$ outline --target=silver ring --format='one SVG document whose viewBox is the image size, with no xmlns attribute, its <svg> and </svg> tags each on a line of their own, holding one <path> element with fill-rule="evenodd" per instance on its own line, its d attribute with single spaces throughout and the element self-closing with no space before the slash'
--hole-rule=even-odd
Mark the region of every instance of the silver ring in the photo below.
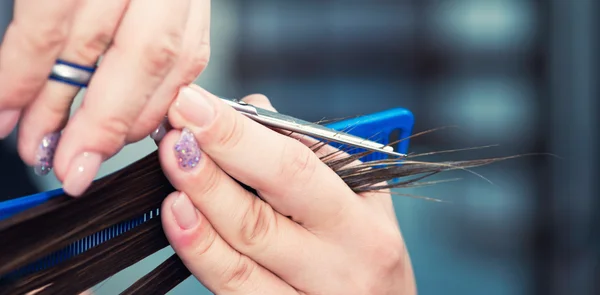
<svg viewBox="0 0 600 295">
<path fill-rule="evenodd" d="M 87 87 L 95 71 L 96 67 L 84 66 L 68 62 L 61 60 L 57 60 L 55 64 L 52 68 L 51 73 L 48 79 L 79 87 Z"/>
</svg>

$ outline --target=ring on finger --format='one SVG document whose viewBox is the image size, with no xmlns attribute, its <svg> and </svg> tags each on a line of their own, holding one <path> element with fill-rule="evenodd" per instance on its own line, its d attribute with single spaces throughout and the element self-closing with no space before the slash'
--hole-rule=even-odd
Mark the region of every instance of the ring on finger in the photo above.
<svg viewBox="0 0 600 295">
<path fill-rule="evenodd" d="M 52 69 L 49 79 L 52 80 L 68 84 L 74 86 L 84 88 L 82 87 L 87 87 L 96 69 L 96 66 L 92 66 L 92 67 L 69 62 L 59 59 L 58 59 Z"/>
</svg>

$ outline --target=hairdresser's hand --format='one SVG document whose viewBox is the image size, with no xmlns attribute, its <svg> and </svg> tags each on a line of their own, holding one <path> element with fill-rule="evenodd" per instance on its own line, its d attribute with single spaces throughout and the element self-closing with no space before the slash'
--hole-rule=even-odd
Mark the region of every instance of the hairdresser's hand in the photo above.
<svg viewBox="0 0 600 295">
<path fill-rule="evenodd" d="M 357 195 L 302 142 L 271 130 L 243 116 L 204 90 L 195 87 L 184 89 L 169 110 L 169 119 L 173 129 L 161 140 L 159 149 L 161 162 L 166 175 L 179 192 L 173 193 L 164 201 L 161 212 L 163 227 L 172 246 L 195 277 L 216 294 L 416 294 L 416 289 L 411 264 L 394 212 L 390 195 L 386 193 Z M 262 96 L 250 96 L 246 101 L 270 109 L 268 101 Z M 262 200 L 246 190 L 236 182 L 234 178 L 256 189 Z"/>
<path fill-rule="evenodd" d="M 25 163 L 36 166 L 37 174 L 46 174 L 54 166 L 57 177 L 63 182 L 65 191 L 72 195 L 80 195 L 96 175 L 101 163 L 112 156 L 126 144 L 140 140 L 155 130 L 165 115 L 179 88 L 190 83 L 204 70 L 209 58 L 210 0 L 94 0 L 80 1 L 72 0 L 50 1 L 15 0 L 14 18 L 7 31 L 0 50 L 0 139 L 8 135 L 20 119 L 18 142 L 19 152 Z M 49 72 L 57 59 L 85 66 L 93 66 L 101 55 L 102 60 L 91 81 L 84 98 L 84 103 L 69 120 L 69 112 L 74 97 L 79 89 L 64 83 L 48 80 Z M 58 144 L 58 133 L 64 131 Z"/>
</svg>

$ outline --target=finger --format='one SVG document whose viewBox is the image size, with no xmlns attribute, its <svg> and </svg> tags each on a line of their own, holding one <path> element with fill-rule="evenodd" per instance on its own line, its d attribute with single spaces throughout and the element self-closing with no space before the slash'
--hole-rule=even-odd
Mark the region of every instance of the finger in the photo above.
<svg viewBox="0 0 600 295">
<path fill-rule="evenodd" d="M 313 150 L 318 157 L 323 157 L 335 153 L 335 155 L 328 157 L 328 159 L 339 158 L 343 157 L 347 153 L 342 153 L 332 146 L 326 144 L 321 147 L 316 146 L 322 142 L 314 138 L 297 133 L 292 132 L 283 130 L 279 130 L 275 129 L 275 131 L 290 137 L 298 140 L 305 145 Z M 265 96 L 261 94 L 252 94 L 254 95 L 249 95 L 243 98 L 242 101 L 260 108 L 275 112 L 278 112 L 272 105 L 269 99 Z M 198 90 L 202 88 L 197 87 Z"/>
<path fill-rule="evenodd" d="M 351 155 L 346 152 L 342 151 L 330 145 L 324 143 L 314 138 L 296 133 L 290 134 L 288 131 L 287 135 L 298 140 L 315 151 L 315 154 L 328 163 L 334 163 L 338 160 L 345 160 Z M 374 206 L 378 209 L 382 209 L 386 214 L 390 218 L 397 224 L 397 221 L 391 196 L 388 190 L 380 190 L 382 191 L 371 193 L 364 193 L 358 194 L 363 197 L 360 201 L 365 206 Z M 256 96 L 249 96 L 242 100 L 248 103 L 263 108 L 270 110 L 275 111 L 266 97 L 258 95 Z M 359 159 L 349 162 L 345 161 L 344 167 L 349 167 L 358 165 L 362 163 Z M 386 185 L 386 182 L 383 182 L 378 185 Z"/>
<path fill-rule="evenodd" d="M 52 167 L 52 161 L 42 161 L 44 150 L 37 147 L 47 138 L 57 136 L 67 122 L 73 100 L 80 89 L 79 87 L 53 80 L 49 80 L 43 87 L 37 99 L 28 106 L 22 117 L 20 127 L 18 148 L 22 159 L 29 165 L 35 165 L 35 172 L 43 175 L 48 173 Z M 62 60 L 79 65 L 92 67 L 109 46 L 128 2 L 120 0 L 88 0 L 80 3 L 73 21 L 73 26 L 64 47 L 59 56 Z"/>
<path fill-rule="evenodd" d="M 224 170 L 234 178 L 258 190 L 262 197 L 279 212 L 292 218 L 311 230 L 319 230 L 336 225 L 345 219 L 345 210 L 350 210 L 356 204 L 354 200 L 344 197 L 353 193 L 336 174 L 318 159 L 312 151 L 298 141 L 272 131 L 240 114 L 206 91 L 185 87 L 169 111 L 169 120 L 174 128 L 188 127 L 194 134 L 203 150 Z M 261 173 L 256 172 L 259 168 Z"/>
<path fill-rule="evenodd" d="M 5 111 L 0 111 L 0 139 L 3 139 L 10 135 L 12 131 L 17 123 L 21 112 L 18 110 L 7 110 Z"/>
<path fill-rule="evenodd" d="M 169 123 L 168 119 L 169 118 L 165 116 L 159 124 L 159 126 L 153 130 L 150 136 L 155 142 L 157 146 L 162 139 L 172 128 Z M 241 100 L 247 102 L 245 103 L 250 103 L 259 107 L 267 109 L 272 111 L 276 111 L 271 105 L 267 97 L 263 95 L 258 94 L 254 95 L 250 95 Z"/>
<path fill-rule="evenodd" d="M 269 99 L 265 96 L 261 94 L 253 94 L 245 97 L 241 100 L 254 106 L 265 109 L 270 111 L 277 112 L 277 111 L 272 105 Z M 304 144 L 309 147 L 319 142 L 318 140 L 296 133 L 284 130 L 276 129 L 272 129 L 279 133 L 297 139 Z M 200 91 L 203 90 L 199 87 L 195 87 Z"/>
<path fill-rule="evenodd" d="M 51 1 L 17 0 L 15 4 L 13 20 L 6 32 L 0 52 L 0 110 L 15 109 L 20 109 L 25 106 L 36 97 L 40 89 L 46 81 L 53 65 L 68 35 L 73 11 L 78 1 L 74 0 L 68 0 L 57 2 Z"/>
<path fill-rule="evenodd" d="M 272 105 L 270 101 L 265 95 L 259 94 L 254 94 L 246 96 L 241 100 L 244 101 L 244 102 L 270 111 L 277 112 L 277 111 Z M 198 87 L 199 91 L 200 90 L 202 89 Z"/>
<path fill-rule="evenodd" d="M 92 79 L 83 104 L 71 119 L 64 131 L 55 156 L 55 172 L 58 178 L 63 181 L 64 190 L 71 196 L 79 196 L 84 192 L 97 174 L 100 164 L 120 150 L 124 145 L 127 134 L 149 98 L 164 78 L 177 56 L 181 45 L 181 36 L 185 25 L 189 0 L 170 1 L 154 0 L 132 0 L 115 35 L 114 43 L 104 56 L 101 65 Z"/>
<path fill-rule="evenodd" d="M 215 230 L 210 223 L 194 206 L 187 195 L 183 193 L 175 192 L 168 196 L 162 204 L 161 217 L 164 231 L 172 247 L 192 274 L 205 286 L 215 294 L 298 294 L 292 287 L 248 257 L 239 253 L 229 246 Z"/>
<path fill-rule="evenodd" d="M 127 142 L 135 142 L 145 137 L 160 124 L 167 111 L 169 106 L 175 98 L 180 87 L 185 86 L 193 82 L 207 66 L 210 55 L 210 15 L 211 9 L 210 0 L 191 0 L 188 18 L 185 31 L 183 38 L 182 50 L 180 56 L 172 69 L 154 93 L 136 121 L 133 125 L 127 137 Z"/>
<path fill-rule="evenodd" d="M 193 135 L 186 130 L 182 132 L 174 129 L 162 139 L 159 149 L 160 161 L 165 174 L 176 189 L 186 193 L 195 205 L 209 221 L 223 239 L 235 249 L 279 276 L 287 282 L 300 284 L 302 279 L 310 278 L 315 279 L 327 273 L 312 270 L 311 263 L 324 253 L 335 257 L 336 252 L 332 251 L 328 254 L 328 246 L 323 244 L 318 238 L 297 224 L 275 211 L 266 203 L 242 187 L 214 163 L 209 156 L 199 150 Z M 294 255 L 289 255 L 290 248 L 296 251 Z M 175 154 L 172 147 L 176 147 Z"/>
<path fill-rule="evenodd" d="M 319 158 L 325 161 L 335 161 L 339 159 L 345 159 L 350 156 L 348 153 L 341 151 L 330 145 L 324 143 L 314 138 L 300 134 L 287 131 L 281 131 L 280 133 L 298 140 L 312 149 Z M 277 110 L 271 105 L 270 101 L 266 96 L 259 94 L 253 94 L 245 97 L 241 100 L 247 103 L 270 111 L 277 112 Z M 384 206 L 391 206 L 391 197 L 384 197 L 382 196 L 378 198 L 369 198 L 369 200 L 385 204 Z M 363 163 L 359 160 L 354 160 L 346 165 L 346 167 L 357 165 Z M 392 205 L 392 215 L 395 217 Z"/>
</svg>

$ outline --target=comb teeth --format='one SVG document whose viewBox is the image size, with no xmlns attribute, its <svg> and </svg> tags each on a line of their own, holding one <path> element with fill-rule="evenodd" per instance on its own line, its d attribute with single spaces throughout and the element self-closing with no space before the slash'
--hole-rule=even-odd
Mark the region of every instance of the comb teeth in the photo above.
<svg viewBox="0 0 600 295">
<path fill-rule="evenodd" d="M 68 246 L 26 266 L 8 274 L 4 277 L 0 277 L 0 281 L 4 279 L 11 279 L 28 275 L 54 266 L 101 244 L 131 230 L 153 218 L 160 216 L 160 208 L 156 208 L 142 215 L 131 220 L 122 222 L 86 237 L 73 243 Z M 383 153 L 374 152 L 359 159 L 364 162 L 384 159 L 388 159 L 388 155 Z M 345 149 L 350 154 L 354 154 L 367 151 L 361 148 L 357 148 L 333 142 L 329 144 L 340 149 Z M 382 138 L 375 140 L 383 144 L 388 144 L 389 140 L 383 135 Z"/>
<path fill-rule="evenodd" d="M 28 275 L 54 266 L 101 244 L 129 231 L 146 222 L 160 215 L 160 208 L 156 208 L 142 215 L 131 220 L 125 221 L 112 226 L 86 237 L 73 243 L 68 246 L 49 255 L 22 268 L 7 274 L 5 277 L 0 277 L 0 281 L 4 279 L 11 279 Z M 364 162 L 384 159 L 388 159 L 388 154 L 374 152 L 359 159 Z M 361 148 L 356 148 L 332 142 L 331 145 L 339 149 L 345 149 L 348 154 L 354 154 L 367 151 Z M 389 140 L 384 136 L 382 138 L 375 140 L 383 144 L 388 144 Z"/>
<path fill-rule="evenodd" d="M 0 280 L 5 278 L 9 280 L 14 278 L 28 275 L 54 266 L 101 244 L 127 232 L 148 221 L 159 216 L 160 208 L 156 208 L 134 219 L 122 222 L 95 233 L 73 243 L 68 246 L 26 266 L 17 270 L 7 274 L 4 278 L 0 276 Z"/>
<path fill-rule="evenodd" d="M 68 246 L 22 268 L 7 274 L 5 277 L 0 277 L 0 280 L 9 279 L 25 276 L 54 266 L 101 244 L 131 230 L 153 218 L 160 216 L 160 208 L 156 208 L 138 217 L 131 220 L 122 222 L 86 237 L 73 243 Z M 364 162 L 385 159 L 389 158 L 387 154 L 374 152 L 359 159 Z M 342 149 L 346 149 L 348 154 L 354 154 L 367 151 L 361 148 L 356 148 L 336 143 L 329 143 L 334 147 Z M 388 144 L 389 140 L 383 135 L 381 139 L 375 140 L 384 144 Z"/>
</svg>

